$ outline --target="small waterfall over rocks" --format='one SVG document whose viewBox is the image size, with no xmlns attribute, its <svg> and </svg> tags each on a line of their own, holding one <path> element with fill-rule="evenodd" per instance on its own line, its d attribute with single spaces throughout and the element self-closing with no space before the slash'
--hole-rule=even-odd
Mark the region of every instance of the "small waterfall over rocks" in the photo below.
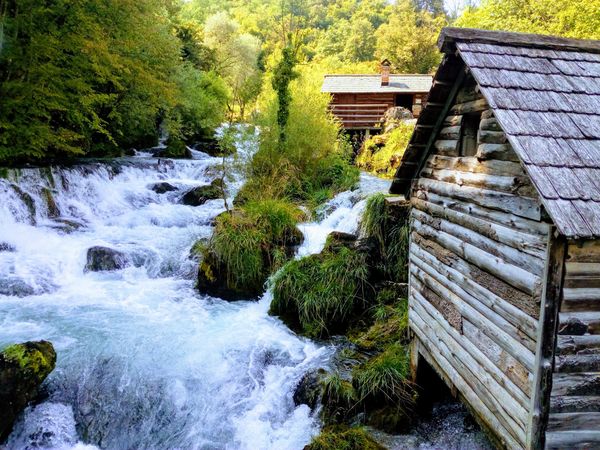
<svg viewBox="0 0 600 450">
<path fill-rule="evenodd" d="M 1 171 L 0 175 L 0 347 L 16 342 L 45 339 L 53 342 L 58 354 L 57 368 L 46 381 L 43 401 L 26 409 L 7 442 L 6 449 L 225 449 L 302 449 L 319 430 L 319 422 L 306 405 L 295 407 L 292 396 L 299 379 L 309 370 L 327 366 L 336 348 L 297 337 L 276 318 L 267 315 L 271 297 L 268 291 L 260 301 L 231 303 L 198 294 L 193 285 L 197 263 L 189 255 L 194 241 L 211 235 L 213 219 L 224 210 L 223 200 L 211 200 L 198 207 L 182 205 L 181 196 L 192 187 L 209 184 L 218 174 L 222 160 L 193 150 L 193 160 L 153 159 L 149 153 L 137 152 L 137 156 L 71 166 Z M 368 193 L 387 190 L 389 183 L 364 174 L 359 191 L 341 193 L 323 207 L 318 221 L 301 225 L 306 238 L 297 256 L 320 252 L 329 231 L 355 232 Z M 86 271 L 88 249 L 95 247 L 114 249 L 129 262 L 117 271 Z M 238 152 L 247 158 L 256 148 L 256 135 L 238 141 Z M 240 175 L 227 186 L 232 198 L 243 182 Z M 152 189 L 156 183 L 166 183 L 175 189 Z"/>
</svg>

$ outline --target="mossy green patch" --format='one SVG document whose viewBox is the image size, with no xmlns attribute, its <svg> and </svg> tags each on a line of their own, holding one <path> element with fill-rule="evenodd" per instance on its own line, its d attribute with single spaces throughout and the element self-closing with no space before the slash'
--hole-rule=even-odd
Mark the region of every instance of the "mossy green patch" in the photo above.
<svg viewBox="0 0 600 450">
<path fill-rule="evenodd" d="M 368 306 L 367 300 L 370 289 L 368 282 L 369 270 L 365 254 L 356 249 L 343 247 L 324 251 L 318 255 L 313 255 L 287 263 L 273 278 L 273 301 L 269 312 L 286 318 L 295 317 L 302 333 L 312 337 L 322 337 L 345 331 L 353 317 Z"/>
<path fill-rule="evenodd" d="M 53 370 L 56 357 L 52 345 L 44 341 L 36 343 L 16 344 L 6 347 L 1 354 L 5 361 L 16 364 L 31 377 L 35 379 L 43 379 Z"/>
<path fill-rule="evenodd" d="M 385 448 L 376 441 L 364 428 L 358 427 L 333 426 L 324 428 L 319 435 L 314 438 L 311 443 L 305 446 L 304 450 L 385 450 Z"/>
<path fill-rule="evenodd" d="M 383 351 L 393 344 L 400 343 L 404 344 L 408 342 L 408 308 L 406 299 L 402 299 L 394 305 L 379 304 L 373 308 L 373 314 L 376 322 L 365 332 L 350 336 L 351 341 L 363 350 L 374 351 Z"/>
</svg>

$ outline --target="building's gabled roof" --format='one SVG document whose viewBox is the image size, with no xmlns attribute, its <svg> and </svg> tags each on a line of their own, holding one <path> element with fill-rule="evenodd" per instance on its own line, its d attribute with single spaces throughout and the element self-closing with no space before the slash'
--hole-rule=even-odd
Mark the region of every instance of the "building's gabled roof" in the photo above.
<svg viewBox="0 0 600 450">
<path fill-rule="evenodd" d="M 331 93 L 427 93 L 430 89 L 432 81 L 432 76 L 428 75 L 398 74 L 391 74 L 390 77 L 389 85 L 381 86 L 381 75 L 326 75 L 322 87 L 322 92 Z"/>
<path fill-rule="evenodd" d="M 448 104 L 453 101 L 459 79 L 464 75 L 467 66 L 540 195 L 543 205 L 561 233 L 570 238 L 600 237 L 600 41 L 588 41 L 558 38 L 546 36 L 450 28 L 445 28 L 441 34 L 439 46 L 446 54 L 435 77 L 426 108 L 422 112 L 392 187 L 392 192 L 405 194 L 427 157 L 426 152 L 434 139 Z"/>
</svg>

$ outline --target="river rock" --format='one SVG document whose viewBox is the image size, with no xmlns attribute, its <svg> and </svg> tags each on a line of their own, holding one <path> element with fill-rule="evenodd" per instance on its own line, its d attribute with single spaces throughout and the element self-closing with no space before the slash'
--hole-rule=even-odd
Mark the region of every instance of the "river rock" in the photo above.
<svg viewBox="0 0 600 450">
<path fill-rule="evenodd" d="M 23 297 L 34 295 L 37 293 L 35 289 L 24 281 L 19 278 L 15 277 L 10 277 L 6 278 L 0 278 L 0 295 Z"/>
<path fill-rule="evenodd" d="M 12 345 L 4 349 L 0 354 L 0 406 L 0 441 L 4 440 L 10 432 L 16 418 L 27 405 L 36 395 L 39 387 L 54 368 L 56 363 L 56 353 L 51 343 L 46 341 L 39 341 Z"/>
<path fill-rule="evenodd" d="M 192 154 L 190 150 L 187 146 L 183 141 L 177 139 L 173 139 L 169 138 L 166 143 L 166 148 L 160 148 L 155 151 L 154 156 L 161 158 L 184 159 L 192 159 Z"/>
<path fill-rule="evenodd" d="M 322 381 L 327 372 L 323 369 L 317 369 L 308 372 L 303 376 L 294 391 L 293 399 L 296 406 L 303 404 L 308 405 L 311 410 L 314 410 L 322 397 Z"/>
<path fill-rule="evenodd" d="M 158 194 L 163 194 L 167 192 L 176 191 L 178 187 L 176 187 L 171 184 L 167 182 L 158 182 L 149 186 L 149 189 L 153 191 Z"/>
<path fill-rule="evenodd" d="M 327 237 L 326 244 L 324 250 L 333 250 L 338 249 L 342 247 L 354 247 L 356 244 L 359 237 L 353 234 L 340 231 L 332 231 Z"/>
<path fill-rule="evenodd" d="M 194 144 L 194 149 L 202 152 L 214 157 L 219 156 L 226 156 L 233 153 L 232 149 L 221 146 L 217 140 L 208 138 L 200 140 Z"/>
<path fill-rule="evenodd" d="M 16 251 L 16 248 L 12 245 L 6 242 L 0 242 L 0 252 L 7 252 L 11 253 Z"/>
<path fill-rule="evenodd" d="M 87 262 L 85 268 L 86 271 L 92 271 L 96 272 L 101 271 L 109 271 L 123 269 L 129 265 L 129 260 L 125 254 L 116 250 L 106 247 L 96 246 L 89 249 L 87 253 Z"/>
<path fill-rule="evenodd" d="M 218 179 L 214 179 L 211 184 L 192 188 L 184 194 L 181 200 L 182 204 L 190 206 L 199 206 L 205 203 L 209 200 L 212 200 L 222 198 L 222 180 Z"/>
</svg>

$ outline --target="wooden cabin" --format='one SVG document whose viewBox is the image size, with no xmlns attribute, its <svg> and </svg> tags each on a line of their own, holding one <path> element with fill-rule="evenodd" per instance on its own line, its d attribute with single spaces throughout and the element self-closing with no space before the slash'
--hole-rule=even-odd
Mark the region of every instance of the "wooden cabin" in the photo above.
<svg viewBox="0 0 600 450">
<path fill-rule="evenodd" d="M 332 95 L 330 107 L 335 116 L 339 118 L 346 130 L 359 130 L 380 129 L 382 116 L 391 107 L 398 106 L 403 107 L 411 111 L 414 117 L 418 117 L 424 104 L 424 100 L 431 86 L 432 77 L 428 75 L 412 74 L 390 74 L 391 63 L 385 59 L 381 64 L 381 75 L 326 75 L 321 91 Z"/>
<path fill-rule="evenodd" d="M 423 360 L 431 365 L 487 429 L 498 447 L 516 449 L 551 449 L 600 448 L 600 41 L 586 41 L 527 34 L 448 28 L 441 33 L 439 45 L 444 57 L 435 75 L 432 88 L 393 183 L 391 193 L 404 194 L 411 203 L 409 322 L 413 334 L 413 369 Z"/>
</svg>

